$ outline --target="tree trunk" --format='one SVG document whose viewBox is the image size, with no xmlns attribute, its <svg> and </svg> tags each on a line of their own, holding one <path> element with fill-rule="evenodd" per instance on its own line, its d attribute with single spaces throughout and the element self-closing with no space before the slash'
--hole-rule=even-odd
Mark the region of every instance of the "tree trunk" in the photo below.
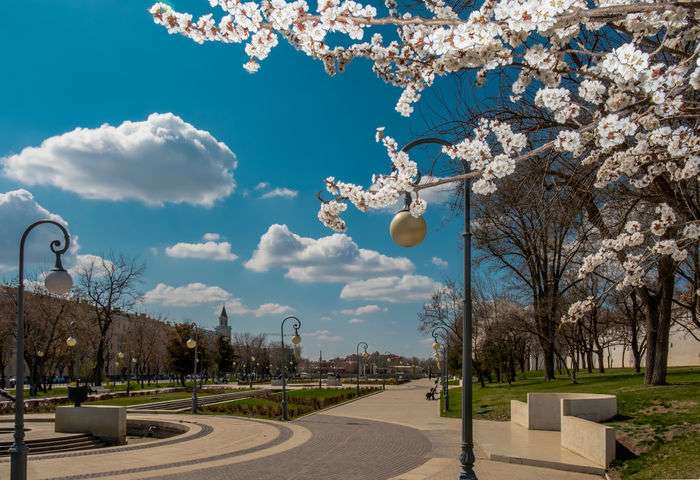
<svg viewBox="0 0 700 480">
<path fill-rule="evenodd" d="M 95 357 L 95 366 L 93 372 L 93 384 L 96 386 L 102 386 L 102 376 L 104 369 L 104 363 L 105 365 L 104 356 L 105 348 L 106 346 L 105 335 L 101 335 L 96 352 Z"/>
<path fill-rule="evenodd" d="M 653 295 L 648 292 L 643 296 L 646 308 L 647 342 L 645 368 L 645 385 L 665 385 L 666 381 L 671 320 L 672 300 L 675 282 L 674 272 L 675 268 L 673 261 L 670 256 L 664 254 L 659 261 L 658 275 L 659 287 L 658 294 Z"/>
<path fill-rule="evenodd" d="M 598 350 L 597 351 L 599 369 L 598 369 L 601 374 L 605 373 L 605 366 L 604 361 L 605 363 L 604 352 L 602 348 Z"/>
</svg>

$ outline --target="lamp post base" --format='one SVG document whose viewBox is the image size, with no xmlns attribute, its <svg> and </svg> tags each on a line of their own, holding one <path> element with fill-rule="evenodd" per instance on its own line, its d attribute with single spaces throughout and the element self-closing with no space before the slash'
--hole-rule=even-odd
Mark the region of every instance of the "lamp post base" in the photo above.
<svg viewBox="0 0 700 480">
<path fill-rule="evenodd" d="M 462 451 L 460 455 L 461 470 L 459 480 L 478 480 L 473 468 L 474 467 L 475 459 L 473 445 L 462 443 Z"/>
<path fill-rule="evenodd" d="M 24 444 L 20 445 L 15 444 L 9 449 L 11 458 L 11 480 L 27 480 L 27 449 Z"/>
</svg>

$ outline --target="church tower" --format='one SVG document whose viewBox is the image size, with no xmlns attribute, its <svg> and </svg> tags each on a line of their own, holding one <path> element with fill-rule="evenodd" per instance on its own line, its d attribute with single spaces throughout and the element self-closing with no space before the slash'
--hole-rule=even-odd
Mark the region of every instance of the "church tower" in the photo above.
<svg viewBox="0 0 700 480">
<path fill-rule="evenodd" d="M 216 334 L 226 338 L 231 339 L 231 328 L 228 323 L 228 316 L 224 305 L 219 316 L 219 324 L 216 328 Z"/>
</svg>

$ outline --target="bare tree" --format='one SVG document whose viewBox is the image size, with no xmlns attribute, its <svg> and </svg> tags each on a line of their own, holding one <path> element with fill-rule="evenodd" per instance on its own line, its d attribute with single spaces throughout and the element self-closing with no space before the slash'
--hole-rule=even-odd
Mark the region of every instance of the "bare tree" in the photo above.
<svg viewBox="0 0 700 480">
<path fill-rule="evenodd" d="M 97 328 L 97 333 L 94 362 L 93 381 L 96 385 L 101 385 L 105 364 L 105 353 L 108 342 L 110 329 L 116 316 L 121 313 L 130 311 L 141 297 L 138 287 L 146 266 L 135 258 L 130 258 L 123 255 L 110 255 L 106 258 L 96 258 L 79 267 L 77 285 L 80 298 L 88 302 L 92 309 L 92 320 Z"/>
</svg>

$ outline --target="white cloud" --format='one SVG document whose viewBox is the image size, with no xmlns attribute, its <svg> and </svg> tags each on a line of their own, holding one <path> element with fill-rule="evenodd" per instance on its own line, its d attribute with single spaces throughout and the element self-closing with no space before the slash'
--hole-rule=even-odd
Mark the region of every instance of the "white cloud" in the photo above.
<svg viewBox="0 0 700 480">
<path fill-rule="evenodd" d="M 222 288 L 215 286 L 209 286 L 205 284 L 197 282 L 178 287 L 169 286 L 163 283 L 157 284 L 155 288 L 145 293 L 143 300 L 146 303 L 158 304 L 166 306 L 173 306 L 182 307 L 214 303 L 222 303 L 231 300 L 231 294 Z"/>
<path fill-rule="evenodd" d="M 320 342 L 326 343 L 333 342 L 340 342 L 344 340 L 343 336 L 334 335 L 328 330 L 317 330 L 312 332 L 304 332 L 302 339 L 309 338 L 314 339 Z"/>
<path fill-rule="evenodd" d="M 186 307 L 200 305 L 225 303 L 228 314 L 235 315 L 252 315 L 256 317 L 285 314 L 294 311 L 293 307 L 272 303 L 266 303 L 254 308 L 246 306 L 240 299 L 235 297 L 228 291 L 218 286 L 211 286 L 201 283 L 192 283 L 179 287 L 175 287 L 160 283 L 155 288 L 147 292 L 144 296 L 143 303 L 158 304 L 165 306 Z"/>
<path fill-rule="evenodd" d="M 339 297 L 348 300 L 370 300 L 383 301 L 391 303 L 413 303 L 427 300 L 434 290 L 440 287 L 439 283 L 425 276 L 419 275 L 403 275 L 402 277 L 394 276 L 380 277 L 351 282 L 344 286 Z"/>
<path fill-rule="evenodd" d="M 282 315 L 293 312 L 295 310 L 288 306 L 275 303 L 266 303 L 261 305 L 257 308 L 251 311 L 254 316 L 258 317 L 270 315 Z"/>
<path fill-rule="evenodd" d="M 187 243 L 181 242 L 169 247 L 165 249 L 166 255 L 177 258 L 188 258 L 203 259 L 219 261 L 234 261 L 239 257 L 231 251 L 231 246 L 229 242 L 222 242 L 208 241 L 204 243 Z"/>
<path fill-rule="evenodd" d="M 103 258 L 99 256 L 90 254 L 80 254 L 75 257 L 75 262 L 68 270 L 68 271 L 74 279 L 82 272 L 88 269 L 92 269 L 94 274 L 97 276 L 103 276 L 113 269 L 113 263 L 109 260 Z"/>
<path fill-rule="evenodd" d="M 368 314 L 375 313 L 385 310 L 376 305 L 367 305 L 359 307 L 353 309 L 347 309 L 341 310 L 341 314 L 345 315 L 356 316 Z"/>
<path fill-rule="evenodd" d="M 35 221 L 43 219 L 51 219 L 67 227 L 67 223 L 61 216 L 51 213 L 37 202 L 29 191 L 22 189 L 0 193 L 0 272 L 9 271 L 17 269 L 20 238 L 27 227 Z M 63 241 L 63 233 L 54 225 L 40 225 L 33 230 L 28 238 L 25 250 L 25 260 L 26 264 L 37 263 L 43 263 L 52 267 L 55 257 L 49 247 L 51 242 L 55 240 Z M 77 242 L 73 238 L 71 251 L 75 251 Z"/>
<path fill-rule="evenodd" d="M 269 187 L 269 183 L 267 182 L 260 182 L 255 186 L 255 190 L 263 190 L 268 188 Z"/>
<path fill-rule="evenodd" d="M 365 321 L 364 319 L 356 318 L 352 318 L 354 319 L 350 319 L 348 323 L 351 324 L 360 324 L 365 323 Z"/>
<path fill-rule="evenodd" d="M 324 316 L 320 317 L 320 320 L 323 321 L 331 321 L 332 319 L 331 317 L 327 316 Z"/>
<path fill-rule="evenodd" d="M 433 265 L 437 266 L 444 269 L 448 267 L 448 262 L 443 259 L 439 257 L 433 256 L 431 261 Z"/>
<path fill-rule="evenodd" d="M 273 268 L 287 268 L 286 277 L 299 282 L 345 282 L 380 275 L 402 274 L 414 271 L 414 264 L 406 257 L 389 257 L 372 250 L 362 249 L 346 234 L 335 234 L 317 239 L 302 237 L 290 231 L 286 225 L 272 224 L 261 237 L 257 247 L 252 256 L 245 264 L 246 268 L 260 272 L 268 271 Z"/>
<path fill-rule="evenodd" d="M 39 147 L 25 147 L 20 153 L 2 159 L 5 176 L 29 185 L 50 185 L 75 193 L 84 198 L 116 201 L 135 200 L 159 207 L 168 202 L 208 206 L 232 193 L 235 187 L 232 171 L 236 168 L 236 157 L 225 144 L 216 140 L 209 132 L 197 129 L 172 113 L 153 113 L 144 121 L 136 122 L 126 121 L 116 127 L 106 124 L 96 128 L 79 128 L 44 140 Z"/>
<path fill-rule="evenodd" d="M 205 233 L 202 238 L 205 241 L 217 241 L 221 239 L 221 235 L 217 233 Z"/>
<path fill-rule="evenodd" d="M 261 195 L 261 198 L 265 199 L 276 198 L 296 198 L 298 194 L 297 190 L 293 190 L 288 188 L 275 188 Z"/>
</svg>

